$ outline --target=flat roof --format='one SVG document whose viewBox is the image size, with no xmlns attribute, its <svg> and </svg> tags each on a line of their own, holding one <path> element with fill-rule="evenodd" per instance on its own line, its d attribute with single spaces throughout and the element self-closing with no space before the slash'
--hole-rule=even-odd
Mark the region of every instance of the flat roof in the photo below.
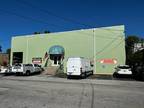
<svg viewBox="0 0 144 108">
<path fill-rule="evenodd" d="M 49 34 L 55 34 L 62 33 L 75 32 L 83 31 L 88 30 L 108 30 L 113 31 L 111 30 L 116 31 L 124 31 L 125 27 L 124 25 L 114 25 L 116 26 L 111 26 L 103 27 L 95 28 L 83 29 L 75 30 L 67 31 L 57 32 L 47 33 L 35 34 L 21 35 L 17 35 L 12 37 L 12 38 L 23 37 L 32 37 L 38 35 L 39 36 L 43 36 Z"/>
</svg>

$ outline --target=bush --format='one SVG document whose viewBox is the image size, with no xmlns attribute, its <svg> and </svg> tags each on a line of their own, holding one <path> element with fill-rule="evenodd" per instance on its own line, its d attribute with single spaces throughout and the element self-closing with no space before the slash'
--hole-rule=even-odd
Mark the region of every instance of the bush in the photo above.
<svg viewBox="0 0 144 108">
<path fill-rule="evenodd" d="M 62 63 L 56 72 L 55 76 L 58 77 L 62 78 L 66 78 L 67 76 L 65 72 L 64 74 L 64 67 Z"/>
</svg>

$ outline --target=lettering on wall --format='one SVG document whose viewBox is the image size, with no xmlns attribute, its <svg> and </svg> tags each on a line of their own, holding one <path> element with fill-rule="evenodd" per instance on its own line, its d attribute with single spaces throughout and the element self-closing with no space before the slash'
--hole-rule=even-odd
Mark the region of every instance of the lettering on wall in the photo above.
<svg viewBox="0 0 144 108">
<path fill-rule="evenodd" d="M 32 63 L 37 64 L 41 64 L 42 62 L 42 58 L 40 57 L 34 57 L 36 58 L 32 58 Z"/>
<path fill-rule="evenodd" d="M 115 59 L 108 58 L 106 59 L 101 59 L 100 62 L 102 64 L 117 64 L 117 60 Z"/>
</svg>

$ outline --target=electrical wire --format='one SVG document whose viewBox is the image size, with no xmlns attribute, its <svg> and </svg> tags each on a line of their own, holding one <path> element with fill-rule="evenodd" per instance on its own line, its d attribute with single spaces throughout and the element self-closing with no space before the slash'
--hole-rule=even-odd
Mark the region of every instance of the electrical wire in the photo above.
<svg viewBox="0 0 144 108">
<path fill-rule="evenodd" d="M 0 9 L 0 11 L 17 16 L 17 17 L 20 17 L 24 19 L 27 19 L 35 22 L 44 23 L 44 24 L 48 24 L 53 26 L 59 26 L 54 24 L 51 24 L 42 20 L 35 19 L 31 17 L 28 17 L 23 15 L 20 15 L 13 12 L 8 11 Z M 114 39 L 109 43 L 103 49 L 96 53 L 96 55 L 100 54 L 101 52 L 103 52 L 103 50 L 107 49 L 115 40 L 119 38 L 112 38 L 112 37 L 103 37 L 103 36 L 96 36 L 96 37 L 100 37 L 100 38 L 109 38 L 109 39 Z M 46 10 L 40 10 L 50 14 L 56 17 L 63 18 L 63 17 L 61 17 L 49 12 L 49 11 L 46 11 Z M 86 27 L 87 25 L 76 22 L 74 22 L 78 24 L 85 25 Z M 88 33 L 82 33 L 82 34 L 86 34 L 86 35 L 92 35 L 92 34 L 88 34 Z M 69 20 L 66 19 L 67 21 L 70 21 L 73 22 L 73 21 Z M 103 28 L 103 30 L 107 30 L 107 29 L 105 29 Z M 112 29 L 108 29 L 108 30 L 112 30 Z M 32 7 L 33 7 L 33 4 Z M 65 20 L 65 19 L 64 20 Z M 90 26 L 89 26 L 90 27 Z M 112 32 L 112 31 L 111 31 Z"/>
<path fill-rule="evenodd" d="M 44 13 L 55 17 L 61 19 L 65 21 L 70 22 L 74 24 L 81 25 L 87 27 L 94 28 L 96 27 L 83 23 L 80 22 L 69 18 L 64 18 L 66 17 L 61 16 L 49 11 L 42 8 L 39 8 L 39 7 L 28 2 L 24 0 L 15 0 L 18 2 L 24 5 L 26 5 L 32 8 L 34 8 Z M 111 32 L 113 32 L 112 29 L 104 28 L 103 27 L 99 27 L 99 28 L 103 28 L 103 30 L 107 30 Z M 115 31 L 124 31 L 122 30 L 121 30 L 113 29 Z"/>
<path fill-rule="evenodd" d="M 55 26 L 63 28 L 63 26 L 61 26 L 54 24 L 49 23 L 42 20 L 37 19 L 30 17 L 18 14 L 14 12 L 9 11 L 1 9 L 0 10 L 1 12 L 5 12 L 5 13 L 13 15 L 24 19 L 27 20 L 39 23 L 51 25 L 55 27 L 57 27 Z M 88 35 L 89 36 L 93 36 L 93 34 L 85 33 L 83 33 L 80 29 L 78 33 L 77 31 L 78 34 L 80 31 L 80 34 Z M 97 36 L 95 37 L 104 38 L 110 39 L 114 39 L 116 38 L 110 37 L 101 36 Z M 64 27 L 64 29 L 65 29 L 65 28 Z"/>
<path fill-rule="evenodd" d="M 103 49 L 96 54 L 97 55 L 101 54 L 104 50 L 108 48 L 108 46 L 107 45 L 111 45 L 114 41 L 113 39 L 111 42 L 107 44 Z M 125 40 L 121 39 L 123 40 L 121 41 L 114 47 L 109 51 L 111 51 L 116 48 L 120 45 L 126 40 L 124 39 Z"/>
<path fill-rule="evenodd" d="M 96 55 L 100 54 L 101 53 L 106 49 L 114 42 L 115 42 L 116 39 L 114 39 L 111 41 L 102 48 L 101 50 L 96 53 Z"/>
<path fill-rule="evenodd" d="M 62 27 L 60 26 L 55 24 L 49 23 L 45 21 L 37 19 L 30 17 L 18 14 L 14 12 L 9 11 L 1 9 L 0 10 L 0 11 L 5 13 L 9 14 L 22 18 L 26 20 L 28 20 L 39 23 L 47 24 L 51 26 L 52 26 L 56 27 L 54 26 Z"/>
</svg>

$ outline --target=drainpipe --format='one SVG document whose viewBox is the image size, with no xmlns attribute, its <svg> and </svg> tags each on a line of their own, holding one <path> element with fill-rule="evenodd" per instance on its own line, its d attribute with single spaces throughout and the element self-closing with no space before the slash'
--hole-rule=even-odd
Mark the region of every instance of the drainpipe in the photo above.
<svg viewBox="0 0 144 108">
<path fill-rule="evenodd" d="M 95 33 L 95 27 L 93 30 L 93 47 L 94 49 L 93 54 L 94 58 L 93 56 L 94 64 L 94 74 L 96 74 L 96 56 L 95 58 L 96 54 L 96 46 Z"/>
<path fill-rule="evenodd" d="M 28 50 L 29 46 L 28 48 L 29 44 L 29 40 L 27 36 L 26 47 L 26 63 L 28 63 L 28 55 L 29 57 L 28 52 Z"/>
</svg>

